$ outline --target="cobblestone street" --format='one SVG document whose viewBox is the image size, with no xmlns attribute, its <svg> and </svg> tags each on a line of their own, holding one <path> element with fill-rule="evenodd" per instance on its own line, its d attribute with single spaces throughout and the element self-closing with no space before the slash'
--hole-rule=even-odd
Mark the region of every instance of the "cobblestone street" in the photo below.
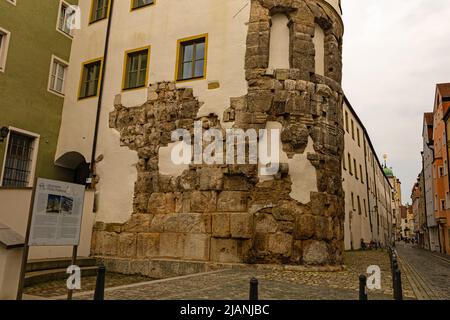
<svg viewBox="0 0 450 320">
<path fill-rule="evenodd" d="M 397 251 L 400 257 L 400 262 L 407 278 L 411 284 L 418 299 L 430 300 L 446 300 L 450 299 L 450 258 L 445 256 L 408 245 L 402 244 L 397 244 Z"/>
<path fill-rule="evenodd" d="M 382 290 L 369 292 L 369 300 L 392 300 L 392 283 L 390 271 L 388 254 L 384 251 L 355 251 L 344 254 L 346 267 L 344 271 L 334 272 L 277 271 L 273 270 L 228 270 L 153 281 L 143 279 L 138 283 L 139 277 L 129 277 L 129 283 L 126 276 L 108 282 L 104 299 L 115 300 L 243 300 L 248 299 L 250 277 L 257 277 L 260 284 L 259 289 L 260 299 L 273 300 L 358 300 L 358 278 L 360 274 L 365 272 L 370 265 L 379 265 L 382 272 Z M 48 297 L 53 296 L 53 299 L 65 299 L 65 293 L 61 284 L 53 282 L 36 286 L 26 291 L 28 293 Z M 403 285 L 405 299 L 416 299 L 409 282 L 405 278 Z M 93 291 L 75 293 L 75 299 L 88 300 L 92 299 Z M 84 290 L 91 290 L 92 278 L 83 284 Z M 84 287 L 89 284 L 89 288 Z"/>
</svg>

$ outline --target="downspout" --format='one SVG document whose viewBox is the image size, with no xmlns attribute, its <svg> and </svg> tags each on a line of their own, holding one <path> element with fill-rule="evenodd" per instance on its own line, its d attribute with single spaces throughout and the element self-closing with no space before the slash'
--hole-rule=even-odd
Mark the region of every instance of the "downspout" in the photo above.
<svg viewBox="0 0 450 320">
<path fill-rule="evenodd" d="M 367 148 L 366 141 L 364 138 L 364 147 L 365 161 L 366 181 L 367 198 L 367 202 L 369 213 L 369 219 L 371 235 L 372 241 L 373 239 L 373 228 L 371 212 L 371 205 L 369 187 L 369 177 L 368 173 L 367 154 Z"/>
<path fill-rule="evenodd" d="M 424 203 L 425 223 L 425 230 L 424 230 L 428 235 L 428 240 L 430 248 L 431 250 L 430 237 L 428 227 L 428 215 L 427 208 L 426 189 L 426 184 L 425 165 L 425 161 L 424 159 L 425 149 L 422 153 L 422 168 L 423 188 L 423 193 Z"/>
<path fill-rule="evenodd" d="M 106 34 L 104 50 L 102 71 L 101 73 L 99 95 L 97 109 L 95 127 L 94 132 L 93 143 L 90 168 L 91 170 L 91 176 L 93 179 L 96 175 L 95 171 L 96 155 L 98 138 L 98 134 L 100 121 L 101 110 L 103 98 L 103 93 L 107 62 L 110 34 L 112 19 L 113 12 L 114 0 L 110 0 L 110 4 L 109 8 L 108 19 Z M 91 185 L 95 186 L 95 181 L 91 181 Z"/>
<path fill-rule="evenodd" d="M 374 209 L 376 210 L 377 220 L 377 232 L 378 240 L 379 242 L 380 230 L 380 223 L 379 210 L 378 201 L 377 182 L 377 178 L 378 178 L 376 174 L 375 166 L 373 163 L 374 186 L 375 188 L 375 201 L 376 203 Z M 376 159 L 371 158 L 374 160 Z M 372 163 L 374 162 L 373 160 Z"/>
</svg>

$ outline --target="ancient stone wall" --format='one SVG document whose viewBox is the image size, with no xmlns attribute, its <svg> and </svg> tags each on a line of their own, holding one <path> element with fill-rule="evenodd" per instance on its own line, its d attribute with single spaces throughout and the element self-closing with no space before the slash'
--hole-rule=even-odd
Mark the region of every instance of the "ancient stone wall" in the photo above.
<svg viewBox="0 0 450 320">
<path fill-rule="evenodd" d="M 110 127 L 120 131 L 122 145 L 136 151 L 139 155 L 138 178 L 135 187 L 134 211 L 131 219 L 125 224 L 96 224 L 93 236 L 92 254 L 105 257 L 115 257 L 138 261 L 165 258 L 211 262 L 299 264 L 316 265 L 334 265 L 342 263 L 344 210 L 344 196 L 342 188 L 341 161 L 343 149 L 343 139 L 341 73 L 343 25 L 339 15 L 321 0 L 253 0 L 248 31 L 245 65 L 248 84 L 248 95 L 241 97 L 231 97 L 221 123 L 217 114 L 198 119 L 197 114 L 201 104 L 190 89 L 180 89 L 173 83 L 159 83 L 150 85 L 147 104 L 127 109 L 117 99 L 114 112 L 110 114 Z M 264 130 L 269 122 L 282 124 L 281 140 L 283 151 L 289 160 L 272 179 L 259 179 L 257 165 L 191 165 L 179 177 L 159 174 L 159 150 L 171 143 L 171 131 L 182 127 L 193 132 L 194 120 L 202 120 L 203 129 L 215 128 L 222 129 L 227 121 L 235 128 Z M 268 71 L 270 44 L 270 16 L 281 12 L 289 16 L 291 69 Z M 309 201 L 303 203 L 293 196 L 293 161 L 302 154 L 316 172 L 316 186 L 308 195 Z M 325 77 L 315 74 L 315 56 L 313 39 L 316 23 L 325 31 Z M 301 179 L 301 171 L 295 175 L 295 179 Z M 307 147 L 312 140 L 312 148 Z"/>
</svg>

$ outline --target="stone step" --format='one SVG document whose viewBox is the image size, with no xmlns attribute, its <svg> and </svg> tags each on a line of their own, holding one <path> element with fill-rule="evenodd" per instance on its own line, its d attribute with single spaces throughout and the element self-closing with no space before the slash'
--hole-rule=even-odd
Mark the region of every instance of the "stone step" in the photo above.
<svg viewBox="0 0 450 320">
<path fill-rule="evenodd" d="M 71 258 L 57 258 L 53 259 L 33 260 L 27 261 L 26 272 L 30 272 L 47 270 L 58 269 L 66 268 L 71 265 Z M 95 258 L 83 257 L 78 257 L 76 261 L 76 265 L 80 267 L 88 267 L 97 265 L 97 261 Z"/>
<path fill-rule="evenodd" d="M 28 272 L 26 273 L 25 278 L 24 286 L 27 287 L 37 284 L 57 280 L 61 280 L 66 279 L 70 276 L 66 272 L 67 268 L 61 268 L 59 269 L 43 270 Z M 97 274 L 98 266 L 89 266 L 87 267 L 81 267 L 81 277 L 94 276 Z"/>
</svg>

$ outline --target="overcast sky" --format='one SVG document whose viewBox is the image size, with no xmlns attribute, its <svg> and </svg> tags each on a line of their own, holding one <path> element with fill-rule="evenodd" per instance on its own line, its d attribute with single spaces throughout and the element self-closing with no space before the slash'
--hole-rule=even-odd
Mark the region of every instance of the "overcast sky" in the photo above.
<svg viewBox="0 0 450 320">
<path fill-rule="evenodd" d="M 345 26 L 344 51 L 343 88 L 350 102 L 360 117 L 368 131 L 381 162 L 384 154 L 388 154 L 388 166 L 393 167 L 394 173 L 402 182 L 402 201 L 411 203 L 410 196 L 412 187 L 421 169 L 422 133 L 423 112 L 432 112 L 436 83 L 450 82 L 450 0 L 342 0 Z"/>
</svg>

